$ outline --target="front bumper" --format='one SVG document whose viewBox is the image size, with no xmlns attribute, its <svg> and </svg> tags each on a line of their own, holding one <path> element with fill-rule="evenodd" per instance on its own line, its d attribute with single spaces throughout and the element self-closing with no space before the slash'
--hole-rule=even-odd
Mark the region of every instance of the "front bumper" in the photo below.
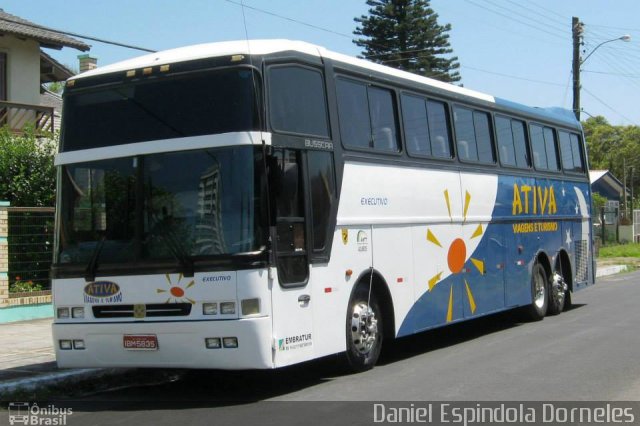
<svg viewBox="0 0 640 426">
<path fill-rule="evenodd" d="M 131 322 L 75 324 L 69 323 L 53 323 L 53 337 L 57 361 L 59 368 L 114 367 L 190 368 L 232 369 L 264 369 L 273 368 L 271 321 L 269 317 L 222 321 Z M 158 349 L 149 351 L 134 351 L 125 349 L 123 343 L 124 334 L 131 335 L 157 335 Z M 238 337 L 238 348 L 206 349 L 205 342 L 206 337 Z M 59 340 L 84 340 L 85 349 L 61 350 Z"/>
</svg>

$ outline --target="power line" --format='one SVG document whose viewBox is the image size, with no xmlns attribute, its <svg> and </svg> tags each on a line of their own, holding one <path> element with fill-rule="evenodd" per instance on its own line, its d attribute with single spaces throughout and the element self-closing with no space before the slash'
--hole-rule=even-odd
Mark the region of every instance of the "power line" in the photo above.
<svg viewBox="0 0 640 426">
<path fill-rule="evenodd" d="M 501 73 L 479 68 L 474 67 L 466 65 L 461 65 L 461 68 L 463 68 L 481 72 L 509 78 L 521 80 L 536 83 L 562 87 L 566 86 L 564 84 L 546 81 L 532 79 Z"/>
<path fill-rule="evenodd" d="M 625 73 L 609 72 L 603 71 L 587 70 L 583 70 L 580 72 L 587 73 L 609 75 L 625 77 L 630 78 L 640 78 L 640 74 L 629 74 Z"/>
<path fill-rule="evenodd" d="M 353 37 L 350 35 L 342 33 L 326 28 L 322 27 L 292 18 L 285 16 L 249 5 L 243 4 L 237 1 L 231 0 L 224 0 L 229 3 L 245 8 L 246 8 L 265 14 L 305 26 L 329 33 L 348 38 L 353 41 Z"/>
<path fill-rule="evenodd" d="M 10 18 L 0 17 L 0 20 L 32 28 L 55 32 L 66 35 L 85 39 L 101 43 L 108 44 L 131 49 L 154 53 L 157 51 L 150 49 L 146 48 L 122 43 L 103 39 L 91 36 L 84 35 L 72 32 L 46 27 L 31 23 L 27 22 L 9 19 Z"/>
<path fill-rule="evenodd" d="M 550 35 L 556 38 L 566 39 L 566 38 L 563 34 L 562 36 L 556 33 L 553 33 L 544 29 L 531 24 L 527 22 L 513 17 L 504 13 L 494 10 L 483 5 L 477 3 L 471 0 L 464 0 L 467 2 L 486 11 L 491 12 L 498 15 L 521 24 L 527 26 L 536 30 Z"/>
<path fill-rule="evenodd" d="M 583 87 L 582 90 L 583 90 L 591 96 L 597 101 L 610 110 L 626 120 L 630 123 L 633 123 L 633 121 L 621 113 L 616 110 L 612 107 L 603 101 L 587 89 Z"/>
<path fill-rule="evenodd" d="M 507 12 L 507 13 L 514 14 L 520 17 L 536 23 L 548 28 L 554 31 L 558 31 L 564 35 L 566 27 L 565 23 L 559 24 L 562 26 L 558 27 L 557 25 L 552 25 L 548 22 L 544 22 L 522 14 L 522 13 L 515 10 L 502 5 L 498 4 L 491 0 L 479 0 L 492 5 Z"/>
<path fill-rule="evenodd" d="M 563 19 L 563 21 L 558 20 L 557 18 L 553 18 L 551 17 L 547 14 L 536 11 L 533 9 L 523 5 L 523 4 L 516 2 L 512 0 L 504 0 L 509 3 L 514 4 L 513 5 L 526 10 L 532 13 L 559 24 L 560 25 L 565 26 L 570 20 L 570 19 L 561 15 Z"/>
</svg>

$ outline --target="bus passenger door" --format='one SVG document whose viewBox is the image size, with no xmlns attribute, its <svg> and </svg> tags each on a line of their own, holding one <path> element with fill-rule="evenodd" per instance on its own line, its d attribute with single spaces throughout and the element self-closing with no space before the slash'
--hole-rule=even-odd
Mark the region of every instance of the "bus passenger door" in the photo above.
<svg viewBox="0 0 640 426">
<path fill-rule="evenodd" d="M 269 182 L 271 194 L 271 216 L 275 222 L 271 236 L 276 267 L 275 274 L 271 274 L 273 339 L 274 361 L 277 366 L 284 366 L 311 358 L 313 354 L 312 315 L 312 291 L 309 279 L 309 265 L 307 249 L 307 225 L 304 198 L 304 187 L 302 153 L 298 150 L 282 148 L 274 148 L 268 158 Z"/>
</svg>

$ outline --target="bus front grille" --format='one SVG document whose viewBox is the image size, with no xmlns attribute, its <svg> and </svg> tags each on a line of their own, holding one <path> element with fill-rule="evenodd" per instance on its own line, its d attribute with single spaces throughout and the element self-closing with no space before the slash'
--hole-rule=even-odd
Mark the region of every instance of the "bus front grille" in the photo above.
<svg viewBox="0 0 640 426">
<path fill-rule="evenodd" d="M 192 304 L 188 303 L 169 303 L 165 304 L 145 304 L 144 315 L 135 316 L 136 305 L 100 305 L 92 307 L 94 318 L 129 318 L 164 317 L 187 316 L 191 313 Z M 138 306 L 138 314 L 140 310 Z"/>
</svg>

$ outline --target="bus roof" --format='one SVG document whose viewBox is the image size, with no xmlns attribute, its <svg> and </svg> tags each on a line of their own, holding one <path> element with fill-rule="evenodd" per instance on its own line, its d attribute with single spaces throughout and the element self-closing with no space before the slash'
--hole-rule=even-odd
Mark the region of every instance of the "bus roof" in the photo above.
<svg viewBox="0 0 640 426">
<path fill-rule="evenodd" d="M 327 58 L 357 67 L 374 71 L 391 76 L 436 88 L 450 93 L 491 103 L 526 115 L 554 121 L 573 127 L 580 125 L 571 111 L 561 108 L 534 108 L 469 89 L 364 60 L 328 50 L 320 46 L 305 42 L 282 39 L 269 39 L 267 40 L 246 40 L 209 43 L 189 46 L 152 53 L 98 68 L 81 74 L 71 79 L 76 79 L 96 76 L 146 67 L 176 63 L 193 60 L 210 58 L 240 54 L 251 55 L 266 55 L 280 52 L 293 51 L 322 58 Z"/>
</svg>

